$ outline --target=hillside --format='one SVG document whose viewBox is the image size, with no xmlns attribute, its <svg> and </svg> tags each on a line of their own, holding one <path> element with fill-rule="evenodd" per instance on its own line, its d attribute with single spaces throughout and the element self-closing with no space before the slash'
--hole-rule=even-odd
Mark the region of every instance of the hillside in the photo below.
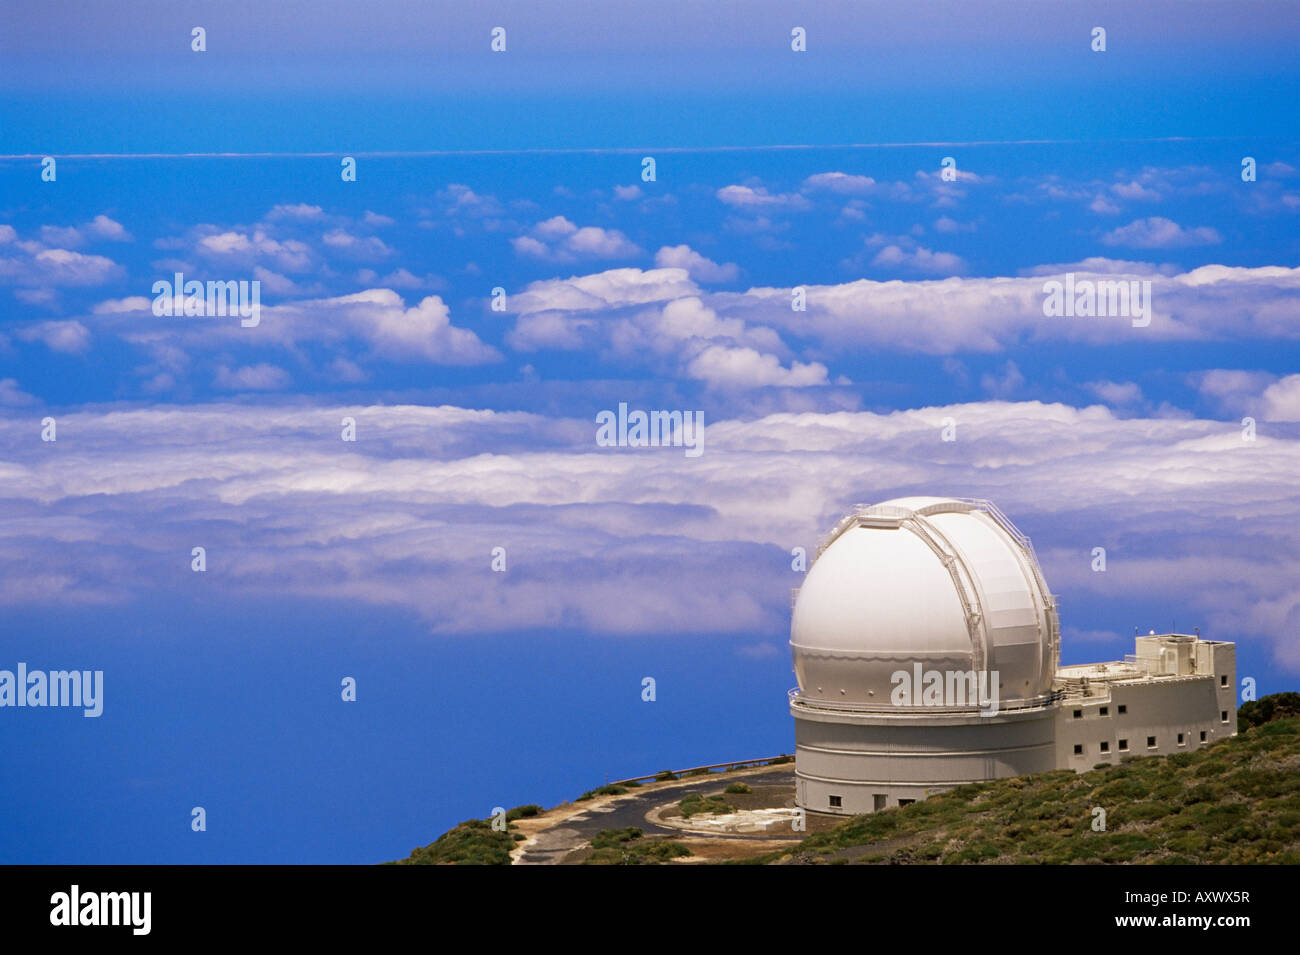
<svg viewBox="0 0 1300 955">
<path fill-rule="evenodd" d="M 1161 757 L 1136 758 L 1081 774 L 1064 770 L 962 787 L 915 804 L 852 818 L 832 830 L 811 836 L 793 848 L 760 856 L 750 861 L 761 864 L 842 863 L 1180 864 L 1300 863 L 1300 715 L 1281 715 L 1300 712 L 1298 694 L 1281 694 L 1244 706 L 1240 734 L 1196 751 Z M 1105 831 L 1093 830 L 1094 809 L 1105 810 Z"/>
<path fill-rule="evenodd" d="M 1081 774 L 1066 770 L 964 786 L 917 803 L 848 819 L 836 826 L 826 816 L 810 817 L 808 838 L 733 864 L 1067 864 L 1212 864 L 1265 863 L 1300 864 L 1300 693 L 1281 693 L 1245 704 L 1239 709 L 1238 736 L 1192 751 L 1169 756 L 1131 758 Z M 494 831 L 486 820 L 467 820 L 396 864 L 509 864 L 516 845 L 526 838 L 519 824 L 540 823 L 559 811 L 529 805 L 510 810 L 508 831 Z M 640 828 L 615 828 L 596 833 L 587 862 L 599 864 L 677 864 L 692 861 L 690 837 L 642 836 Z M 1104 830 L 1093 828 L 1097 809 L 1104 810 Z M 583 793 L 580 802 L 606 792 Z M 627 790 L 608 787 L 615 798 Z"/>
</svg>

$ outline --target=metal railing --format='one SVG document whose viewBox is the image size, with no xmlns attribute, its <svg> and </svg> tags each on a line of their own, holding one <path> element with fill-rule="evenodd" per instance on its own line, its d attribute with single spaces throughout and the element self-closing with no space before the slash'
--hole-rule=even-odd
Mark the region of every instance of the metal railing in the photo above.
<svg viewBox="0 0 1300 955">
<path fill-rule="evenodd" d="M 858 703 L 847 701 L 825 701 L 804 697 L 797 686 L 788 690 L 787 696 L 791 705 L 813 710 L 838 711 L 854 713 L 887 714 L 895 713 L 905 715 L 922 714 L 966 714 L 979 711 L 980 707 L 976 705 L 962 707 L 924 706 L 905 707 L 901 706 Z M 1018 700 L 1011 703 L 998 703 L 996 713 L 1037 709 L 1050 706 L 1064 699 L 1066 695 L 1065 690 L 1053 690 L 1042 696 L 1027 700 Z"/>
<path fill-rule="evenodd" d="M 662 770 L 656 773 L 612 781 L 605 785 L 618 785 L 636 782 L 655 781 L 667 774 L 679 779 L 694 773 L 702 773 L 720 769 L 727 769 L 737 767 L 752 767 L 756 768 L 774 765 L 782 765 L 793 761 L 793 754 L 781 754 L 781 755 L 753 760 L 741 760 L 695 767 L 677 770 Z"/>
<path fill-rule="evenodd" d="M 1015 525 L 995 503 L 987 499 L 962 498 L 958 500 L 975 506 L 988 513 L 1020 544 L 1032 553 L 1032 544 L 1029 538 L 1018 529 Z"/>
</svg>

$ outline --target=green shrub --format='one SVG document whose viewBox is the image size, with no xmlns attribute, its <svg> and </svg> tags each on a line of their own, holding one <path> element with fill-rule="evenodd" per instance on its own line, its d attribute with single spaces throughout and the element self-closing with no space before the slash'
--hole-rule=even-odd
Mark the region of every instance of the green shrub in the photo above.
<svg viewBox="0 0 1300 955">
<path fill-rule="evenodd" d="M 628 791 L 626 786 L 621 784 L 608 784 L 597 789 L 589 791 L 578 797 L 578 801 L 587 800 L 600 795 L 619 795 L 624 794 Z"/>
<path fill-rule="evenodd" d="M 1221 784 L 1207 781 L 1193 786 L 1183 794 L 1183 805 L 1191 805 L 1199 802 L 1204 803 L 1218 802 L 1226 791 L 1226 787 Z"/>
<path fill-rule="evenodd" d="M 632 841 L 641 838 L 644 831 L 636 827 L 627 827 L 622 829 L 612 829 L 600 830 L 592 840 L 592 847 L 597 849 L 618 846 Z"/>
<path fill-rule="evenodd" d="M 1167 804 L 1160 802 L 1138 802 L 1131 804 L 1123 805 L 1115 810 L 1112 818 L 1118 822 L 1143 821 L 1152 821 L 1172 814 L 1177 811 Z"/>
<path fill-rule="evenodd" d="M 752 792 L 751 788 L 743 782 L 734 782 L 727 786 L 724 792 L 728 794 L 748 794 Z"/>
<path fill-rule="evenodd" d="M 989 843 L 977 842 L 968 845 L 960 850 L 943 856 L 943 864 L 975 863 L 991 860 L 999 857 L 1001 853 L 997 847 Z"/>
<path fill-rule="evenodd" d="M 671 840 L 645 840 L 641 829 L 634 827 L 614 830 L 601 830 L 593 839 L 591 844 L 594 852 L 583 864 L 602 865 L 630 865 L 657 864 L 675 858 L 693 854 L 686 846 Z"/>
<path fill-rule="evenodd" d="M 634 848 L 633 856 L 637 862 L 644 862 L 649 861 L 660 862 L 679 857 L 693 855 L 692 851 L 686 846 L 679 842 L 668 840 L 658 840 L 640 845 Z"/>
<path fill-rule="evenodd" d="M 1263 737 L 1284 736 L 1296 735 L 1300 730 L 1293 722 L 1271 722 L 1258 728 L 1258 735 Z"/>
<path fill-rule="evenodd" d="M 1239 733 L 1245 733 L 1248 729 L 1288 717 L 1300 716 L 1300 693 L 1284 692 L 1266 696 L 1258 700 L 1245 702 L 1239 707 L 1237 715 Z"/>
<path fill-rule="evenodd" d="M 684 797 L 678 804 L 683 816 L 689 818 L 694 815 L 715 814 L 724 814 L 736 811 L 734 806 L 729 804 L 719 795 L 703 796 L 696 793 L 691 793 Z"/>
<path fill-rule="evenodd" d="M 510 852 L 514 840 L 505 832 L 494 830 L 488 822 L 474 818 L 461 823 L 441 836 L 433 844 L 413 850 L 409 858 L 401 861 L 397 864 L 427 865 L 440 864 L 477 865 L 510 865 Z"/>
</svg>

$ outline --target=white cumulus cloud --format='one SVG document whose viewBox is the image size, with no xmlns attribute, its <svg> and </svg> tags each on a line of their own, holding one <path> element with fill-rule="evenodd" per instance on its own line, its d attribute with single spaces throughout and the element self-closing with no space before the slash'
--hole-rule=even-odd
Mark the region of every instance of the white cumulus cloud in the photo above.
<svg viewBox="0 0 1300 955">
<path fill-rule="evenodd" d="M 655 265 L 659 268 L 684 268 L 693 280 L 704 282 L 733 282 L 739 277 L 739 267 L 733 263 L 720 264 L 702 255 L 684 244 L 676 246 L 664 246 L 655 255 Z"/>
<path fill-rule="evenodd" d="M 517 255 L 557 262 L 572 262 L 581 259 L 610 259 L 635 257 L 641 254 L 641 250 L 620 231 L 593 226 L 580 227 L 563 216 L 555 216 L 534 226 L 530 234 L 511 239 Z"/>
<path fill-rule="evenodd" d="M 1223 238 L 1215 229 L 1208 227 L 1185 228 L 1172 220 L 1161 217 L 1151 217 L 1137 220 L 1106 233 L 1101 240 L 1105 245 L 1139 248 L 1174 248 L 1220 244 Z"/>
</svg>

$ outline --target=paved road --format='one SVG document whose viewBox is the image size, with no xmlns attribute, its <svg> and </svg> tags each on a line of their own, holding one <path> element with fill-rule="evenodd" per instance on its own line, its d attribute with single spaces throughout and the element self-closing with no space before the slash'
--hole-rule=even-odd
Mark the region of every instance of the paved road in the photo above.
<svg viewBox="0 0 1300 955">
<path fill-rule="evenodd" d="M 667 834 L 680 838 L 687 834 L 679 830 L 652 824 L 645 817 L 650 810 L 665 803 L 678 801 L 688 794 L 718 791 L 731 781 L 742 780 L 752 786 L 787 786 L 793 799 L 795 777 L 792 765 L 783 766 L 752 773 L 746 771 L 713 774 L 707 777 L 689 777 L 679 785 L 660 788 L 647 792 L 634 790 L 603 805 L 585 810 L 538 834 L 532 844 L 517 857 L 516 864 L 560 864 L 568 854 L 589 842 L 599 830 L 632 827 L 640 828 L 647 834 Z M 732 839 L 763 842 L 763 835 L 720 833 L 709 838 Z"/>
</svg>

